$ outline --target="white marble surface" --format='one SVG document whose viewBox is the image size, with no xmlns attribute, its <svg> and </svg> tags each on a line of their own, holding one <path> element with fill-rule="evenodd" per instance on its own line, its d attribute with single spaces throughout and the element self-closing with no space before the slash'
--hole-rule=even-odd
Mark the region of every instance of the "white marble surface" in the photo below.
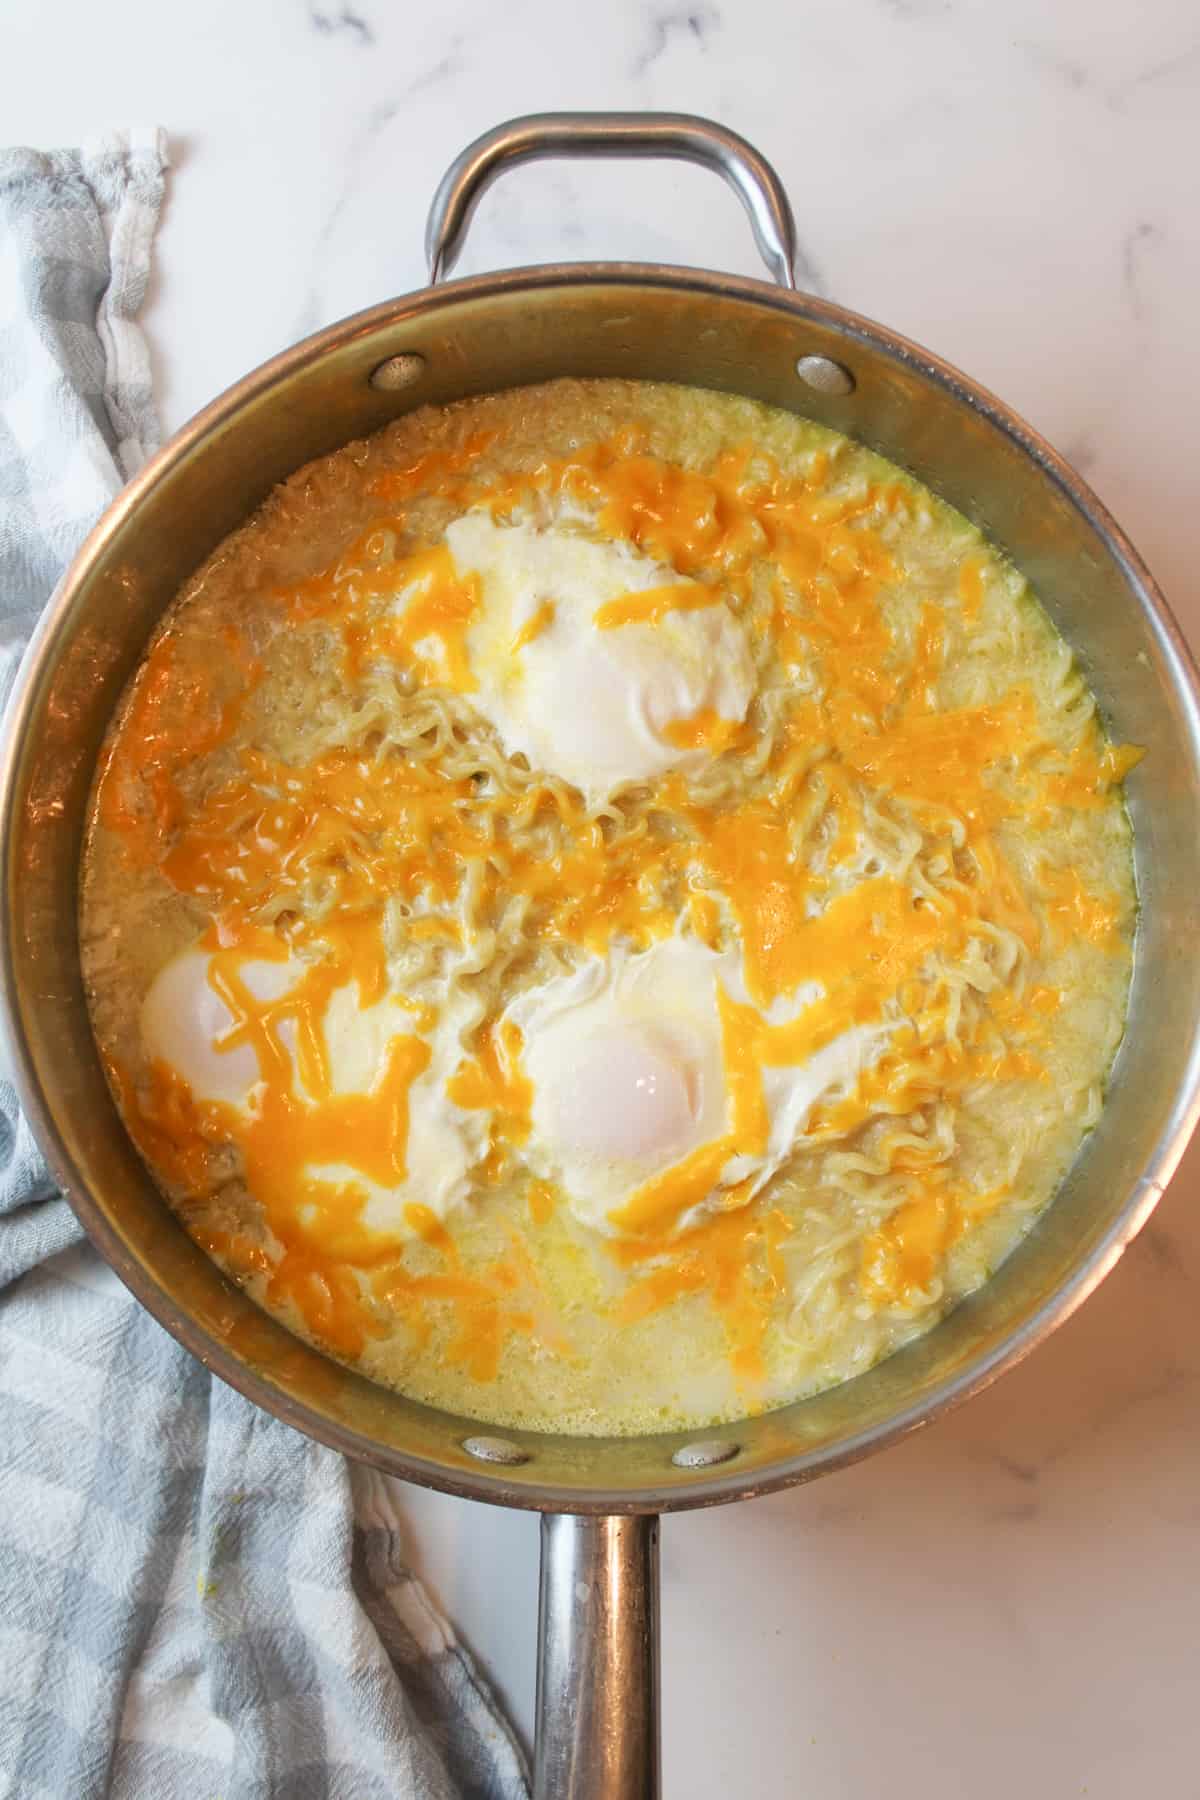
<svg viewBox="0 0 1200 1800">
<path fill-rule="evenodd" d="M 40 8 L 4 0 L 5 139 L 51 146 L 113 122 L 162 122 L 173 135 L 176 160 L 147 320 L 169 426 L 276 348 L 343 313 L 421 283 L 422 215 L 439 174 L 464 141 L 503 116 L 544 107 L 665 107 L 713 113 L 758 141 L 790 186 L 812 281 L 824 292 L 933 346 L 1002 394 L 1080 464 L 1145 553 L 1193 637 L 1200 639 L 1198 507 L 1200 18 L 1191 0 L 689 0 L 621 0 L 586 8 L 541 0 L 445 0 L 426 8 L 389 0 L 211 0 L 183 12 L 149 0 L 59 0 Z M 825 1800 L 997 1800 L 1199 1793 L 1195 1691 L 1200 1662 L 1194 1595 L 1200 1570 L 1199 1158 L 1193 1154 L 1146 1232 L 1105 1287 L 1034 1359 L 951 1419 L 876 1460 L 797 1493 L 669 1521 L 664 1529 L 665 1749 L 668 1797 L 806 1794 Z M 755 271 L 754 256 L 737 203 L 697 170 L 642 167 L 521 171 L 485 202 L 462 270 L 570 256 L 635 256 Z M 527 1727 L 532 1705 L 537 1521 L 404 1490 L 414 1558 Z"/>
</svg>

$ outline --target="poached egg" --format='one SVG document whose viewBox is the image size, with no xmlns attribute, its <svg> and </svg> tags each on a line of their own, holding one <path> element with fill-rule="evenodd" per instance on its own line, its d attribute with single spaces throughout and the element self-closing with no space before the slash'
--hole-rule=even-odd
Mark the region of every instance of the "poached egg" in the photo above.
<svg viewBox="0 0 1200 1800">
<path fill-rule="evenodd" d="M 477 605 L 464 640 L 475 687 L 471 700 L 499 733 L 506 752 L 579 788 L 594 805 L 624 785 L 648 780 L 670 769 L 699 767 L 728 744 L 746 714 L 755 686 L 755 670 L 743 629 L 718 588 L 680 578 L 671 567 L 646 557 L 627 544 L 598 540 L 568 525 L 500 524 L 480 509 L 452 521 L 444 535 L 459 578 L 477 583 Z"/>
<path fill-rule="evenodd" d="M 777 1006 L 765 1016 L 749 1002 L 737 953 L 720 953 L 678 937 L 634 955 L 618 949 L 516 997 L 504 1016 L 523 1036 L 522 1070 L 533 1086 L 532 1126 L 523 1154 L 536 1175 L 559 1182 L 577 1219 L 608 1234 L 682 1232 L 713 1210 L 749 1201 L 788 1159 L 819 1100 L 849 1092 L 888 1036 L 886 1026 L 853 1026 L 798 1063 L 759 1060 L 772 1029 L 788 1023 Z M 790 1003 L 789 1018 L 824 991 L 815 982 Z"/>
<path fill-rule="evenodd" d="M 415 1203 L 440 1218 L 469 1192 L 469 1170 L 486 1149 L 486 1119 L 451 1103 L 445 1089 L 462 1056 L 460 1034 L 476 1021 L 474 1003 L 452 996 L 431 1019 L 388 992 L 366 1005 L 354 978 L 321 995 L 315 1020 L 288 1006 L 311 977 L 313 965 L 292 954 L 279 960 L 240 958 L 234 976 L 273 1035 L 274 1054 L 247 1032 L 213 980 L 214 954 L 194 945 L 167 962 L 148 990 L 141 1012 L 141 1033 L 148 1053 L 187 1085 L 195 1103 L 216 1105 L 251 1166 L 256 1152 L 254 1133 L 266 1125 L 269 1107 L 283 1108 L 277 1147 L 280 1166 L 291 1160 L 297 1185 L 314 1194 L 354 1190 L 363 1201 L 359 1222 L 373 1232 L 402 1236 L 413 1228 L 407 1209 Z M 316 1044 L 301 1045 L 302 1034 L 315 1032 Z M 313 1050 L 324 1079 L 314 1076 Z M 262 1154 L 273 1155 L 269 1132 Z"/>
</svg>

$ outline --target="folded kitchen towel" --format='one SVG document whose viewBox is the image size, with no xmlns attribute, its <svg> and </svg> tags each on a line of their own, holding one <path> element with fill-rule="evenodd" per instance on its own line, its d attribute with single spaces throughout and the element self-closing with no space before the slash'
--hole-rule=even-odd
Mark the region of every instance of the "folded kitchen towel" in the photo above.
<svg viewBox="0 0 1200 1800">
<path fill-rule="evenodd" d="M 528 1792 L 522 1755 L 492 1696 L 401 1558 L 394 1517 L 367 1485 L 356 1521 L 352 1472 L 341 1458 L 259 1411 L 193 1361 L 139 1306 L 93 1253 L 41 1162 L 10 1085 L 0 1082 L 0 1800 L 84 1800 L 100 1795 L 181 1800 L 391 1800 L 395 1796 L 519 1796 Z M 112 133 L 78 151 L 0 153 L 0 698 L 6 697 L 26 638 L 66 561 L 98 513 L 154 446 L 157 431 L 146 348 L 135 319 L 145 292 L 167 158 L 161 133 Z"/>
</svg>

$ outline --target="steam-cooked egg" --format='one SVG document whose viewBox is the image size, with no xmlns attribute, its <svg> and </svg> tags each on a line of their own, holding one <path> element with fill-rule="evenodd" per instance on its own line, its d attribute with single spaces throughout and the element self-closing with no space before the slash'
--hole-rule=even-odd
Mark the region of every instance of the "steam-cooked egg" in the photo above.
<svg viewBox="0 0 1200 1800">
<path fill-rule="evenodd" d="M 853 1027 L 798 1065 L 747 1066 L 734 1034 L 722 1020 L 722 995 L 738 1012 L 749 1008 L 738 956 L 676 938 L 634 955 L 620 950 L 518 996 L 504 1015 L 523 1035 L 522 1071 L 533 1085 L 532 1131 L 522 1153 L 536 1174 L 558 1180 L 576 1217 L 589 1226 L 612 1232 L 649 1226 L 683 1230 L 698 1217 L 697 1209 L 738 1185 L 748 1200 L 788 1158 L 818 1099 L 851 1088 L 887 1033 L 881 1028 Z M 672 1171 L 702 1171 L 708 1167 L 712 1177 L 677 1185 L 681 1203 L 631 1220 L 629 1204 Z M 745 1088 L 759 1082 L 765 1126 L 760 1142 L 746 1126 Z M 769 1016 L 751 1013 L 765 1031 L 775 1023 Z M 822 988 L 814 982 L 805 997 L 819 997 Z"/>
<path fill-rule="evenodd" d="M 378 1232 L 395 1233 L 407 1230 L 406 1207 L 416 1201 L 441 1217 L 469 1191 L 468 1170 L 486 1150 L 486 1120 L 449 1103 L 445 1083 L 462 1057 L 460 1034 L 475 1017 L 470 1002 L 451 1002 L 418 1034 L 412 1011 L 389 993 L 365 1007 L 355 980 L 329 991 L 316 1025 L 326 1081 L 320 1094 L 304 1078 L 297 1017 L 288 1015 L 287 996 L 299 993 L 312 965 L 292 956 L 275 962 L 248 957 L 237 961 L 236 976 L 255 1001 L 273 1009 L 284 1068 L 265 1068 L 247 1035 L 234 1032 L 236 1018 L 209 980 L 214 956 L 193 946 L 167 963 L 148 990 L 141 1013 L 142 1034 L 149 1057 L 167 1065 L 188 1086 L 194 1101 L 224 1106 L 232 1138 L 238 1143 L 262 1114 L 268 1085 L 302 1112 L 329 1155 L 305 1162 L 295 1175 L 304 1182 L 357 1190 L 365 1200 L 361 1223 Z M 383 1089 L 393 1047 L 401 1038 L 414 1046 L 414 1078 L 406 1085 L 403 1117 Z M 378 1159 L 364 1154 L 366 1137 L 388 1139 L 395 1163 L 405 1169 L 402 1181 L 378 1180 Z M 339 1105 L 355 1097 L 379 1103 L 365 1133 L 358 1119 L 339 1130 Z M 323 1114 L 331 1128 L 320 1132 Z"/>
<path fill-rule="evenodd" d="M 754 690 L 755 670 L 742 627 L 717 589 L 681 577 L 625 544 L 596 540 L 575 529 L 519 523 L 499 526 L 487 512 L 473 511 L 454 521 L 444 534 L 460 578 L 478 581 L 478 603 L 466 638 L 476 706 L 498 730 L 508 754 L 523 753 L 533 767 L 570 781 L 595 803 L 623 785 L 649 779 L 673 767 L 695 768 L 726 745 L 745 716 Z"/>
</svg>

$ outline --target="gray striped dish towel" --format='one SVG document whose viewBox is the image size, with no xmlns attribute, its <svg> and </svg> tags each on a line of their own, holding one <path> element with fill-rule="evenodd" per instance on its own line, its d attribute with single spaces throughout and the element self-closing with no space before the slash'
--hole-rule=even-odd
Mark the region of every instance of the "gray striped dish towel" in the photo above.
<svg viewBox="0 0 1200 1800">
<path fill-rule="evenodd" d="M 378 1800 L 524 1796 L 529 1789 L 521 1750 L 471 1661 L 404 1564 L 386 1486 L 256 1409 L 198 1365 L 136 1304 L 86 1244 L 66 1203 L 53 1189 L 7 1082 L 0 1082 L 0 1800 Z M 28 633 L 74 547 L 158 438 L 147 353 L 136 319 L 145 291 L 167 160 L 161 132 L 110 134 L 74 152 L 0 152 L 0 698 L 7 694 Z"/>
</svg>

